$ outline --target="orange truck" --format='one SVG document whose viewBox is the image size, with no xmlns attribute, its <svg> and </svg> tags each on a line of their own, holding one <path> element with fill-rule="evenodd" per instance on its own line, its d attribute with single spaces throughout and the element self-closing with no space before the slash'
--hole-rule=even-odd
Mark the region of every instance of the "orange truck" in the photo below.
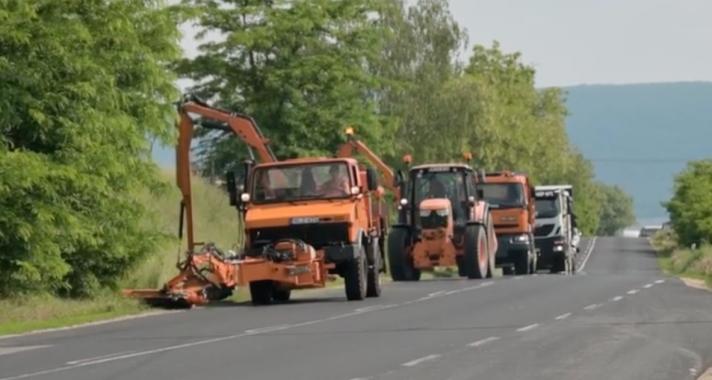
<svg viewBox="0 0 712 380">
<path fill-rule="evenodd" d="M 177 147 L 177 182 L 182 194 L 180 232 L 185 221 L 188 247 L 186 259 L 179 264 L 180 273 L 159 289 L 134 289 L 123 292 L 128 296 L 141 298 L 153 304 L 171 306 L 191 306 L 225 298 L 237 287 L 249 287 L 252 304 L 269 304 L 275 301 L 288 301 L 292 290 L 323 287 L 331 276 L 338 275 L 344 278 L 345 295 L 348 300 L 361 300 L 367 297 L 377 297 L 381 295 L 380 272 L 384 271 L 382 242 L 386 230 L 383 190 L 379 185 L 377 171 L 360 164 L 354 157 L 324 157 L 277 160 L 254 120 L 244 115 L 211 107 L 195 98 L 188 98 L 180 104 L 179 141 Z M 231 205 L 235 205 L 243 222 L 245 241 L 239 253 L 228 255 L 213 245 L 197 241 L 194 236 L 190 167 L 190 145 L 196 126 L 226 131 L 243 140 L 256 154 L 259 163 L 245 162 L 244 177 L 228 173 L 226 182 Z M 343 155 L 348 156 L 350 152 L 344 147 Z"/>
<path fill-rule="evenodd" d="M 484 201 L 478 188 L 481 179 L 469 165 L 453 163 L 420 165 L 410 168 L 407 175 L 397 175 L 400 191 L 398 222 L 392 226 L 388 239 L 388 261 L 393 281 L 419 281 L 422 270 L 431 270 L 437 267 L 450 267 L 457 266 L 459 275 L 470 278 L 482 278 L 494 276 L 495 256 L 497 244 L 492 218 L 488 204 Z M 411 161 L 409 156 L 405 160 L 408 165 Z"/>
<path fill-rule="evenodd" d="M 535 222 L 535 211 L 534 190 L 527 175 L 508 171 L 486 173 L 485 182 L 480 185 L 484 198 L 489 204 L 492 211 L 498 243 L 498 248 L 496 256 L 496 265 L 512 270 L 514 274 L 520 275 L 534 273 L 537 268 L 537 255 L 534 238 Z"/>
</svg>

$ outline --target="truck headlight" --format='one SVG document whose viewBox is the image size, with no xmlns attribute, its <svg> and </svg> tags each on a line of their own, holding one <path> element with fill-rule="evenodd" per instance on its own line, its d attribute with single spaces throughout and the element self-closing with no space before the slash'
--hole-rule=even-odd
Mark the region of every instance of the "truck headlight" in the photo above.
<svg viewBox="0 0 712 380">
<path fill-rule="evenodd" d="M 529 236 L 525 234 L 521 234 L 523 235 L 518 235 L 513 237 L 512 240 L 513 243 L 528 243 L 529 241 Z"/>
</svg>

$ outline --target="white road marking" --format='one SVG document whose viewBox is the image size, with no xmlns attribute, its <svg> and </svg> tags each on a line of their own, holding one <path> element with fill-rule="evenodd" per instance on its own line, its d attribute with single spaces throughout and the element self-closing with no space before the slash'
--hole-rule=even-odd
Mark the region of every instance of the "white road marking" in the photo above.
<svg viewBox="0 0 712 380">
<path fill-rule="evenodd" d="M 577 268 L 577 273 L 582 271 L 587 263 L 595 247 L 596 242 L 598 237 L 594 237 L 590 244 L 587 252 L 583 262 L 581 264 L 579 268 Z"/>
<path fill-rule="evenodd" d="M 478 347 L 491 342 L 496 341 L 500 339 L 500 337 L 492 336 L 491 337 L 485 338 L 468 344 L 469 347 Z"/>
<path fill-rule="evenodd" d="M 265 327 L 246 330 L 243 332 L 247 335 L 253 335 L 266 333 L 283 330 L 291 327 L 293 326 L 286 324 L 281 325 L 271 326 Z"/>
<path fill-rule="evenodd" d="M 415 366 L 424 362 L 433 360 L 437 359 L 441 357 L 441 355 L 437 354 L 433 354 L 424 357 L 407 362 L 402 364 L 402 366 L 406 367 L 410 367 Z"/>
<path fill-rule="evenodd" d="M 645 285 L 642 287 L 646 289 L 652 288 L 651 287 L 655 284 L 651 283 L 650 283 Z"/>
<path fill-rule="evenodd" d="M 633 295 L 639 292 L 639 290 L 635 289 L 631 290 L 630 289 L 627 293 L 627 294 L 632 295 Z"/>
<path fill-rule="evenodd" d="M 0 347 L 0 356 L 13 354 L 16 353 L 32 350 L 44 348 L 51 347 L 51 345 L 35 345 L 33 346 L 22 346 L 4 347 Z"/>
<path fill-rule="evenodd" d="M 657 284 L 661 284 L 665 282 L 665 280 L 661 279 L 660 280 L 656 280 L 655 283 Z"/>
<path fill-rule="evenodd" d="M 81 359 L 66 362 L 67 365 L 71 365 L 78 364 L 83 362 L 94 361 L 94 360 L 106 358 L 115 356 L 119 356 L 124 354 L 134 352 L 132 351 L 121 351 L 123 352 L 114 353 L 98 356 Z"/>
<path fill-rule="evenodd" d="M 600 305 L 598 304 L 591 304 L 586 306 L 585 305 L 584 310 L 589 310 L 589 311 L 594 309 L 598 307 Z"/>
<path fill-rule="evenodd" d="M 355 309 L 354 311 L 360 313 L 362 313 L 374 311 L 387 309 L 392 308 L 398 306 L 397 304 L 383 304 L 381 305 L 374 305 L 366 307 L 360 308 Z"/>
<path fill-rule="evenodd" d="M 571 313 L 564 313 L 566 314 L 562 314 L 554 318 L 557 320 L 562 320 L 567 318 L 573 314 Z"/>
<path fill-rule="evenodd" d="M 612 302 L 617 302 L 623 299 L 625 297 L 621 296 L 616 296 L 611 299 Z"/>
<path fill-rule="evenodd" d="M 535 323 L 516 329 L 517 332 L 524 332 L 532 330 L 540 326 L 538 323 Z"/>
</svg>

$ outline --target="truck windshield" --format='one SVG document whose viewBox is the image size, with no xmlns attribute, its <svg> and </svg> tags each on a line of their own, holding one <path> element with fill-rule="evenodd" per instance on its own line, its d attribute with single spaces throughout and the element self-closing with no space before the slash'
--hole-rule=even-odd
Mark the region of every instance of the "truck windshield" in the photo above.
<svg viewBox="0 0 712 380">
<path fill-rule="evenodd" d="M 525 203 L 522 185 L 517 183 L 487 183 L 479 185 L 483 191 L 484 199 L 494 208 L 514 208 L 523 207 Z"/>
<path fill-rule="evenodd" d="M 253 201 L 257 203 L 283 202 L 316 199 L 323 199 L 344 198 L 349 196 L 351 186 L 348 174 L 348 168 L 346 164 L 341 162 L 328 163 L 276 166 L 264 168 L 257 168 L 254 175 Z"/>
<path fill-rule="evenodd" d="M 536 199 L 535 204 L 537 214 L 537 218 L 551 218 L 559 215 L 560 210 L 559 203 L 556 198 L 545 198 L 541 199 Z"/>
</svg>

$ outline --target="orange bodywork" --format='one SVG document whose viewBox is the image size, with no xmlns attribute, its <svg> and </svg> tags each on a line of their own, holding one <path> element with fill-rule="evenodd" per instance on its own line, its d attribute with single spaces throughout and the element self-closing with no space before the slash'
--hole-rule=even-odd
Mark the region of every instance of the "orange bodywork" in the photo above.
<svg viewBox="0 0 712 380">
<path fill-rule="evenodd" d="M 269 141 L 262 135 L 254 120 L 246 116 L 214 108 L 196 99 L 189 99 L 179 106 L 179 135 L 177 147 L 177 184 L 182 194 L 181 223 L 185 221 L 188 248 L 186 259 L 177 266 L 180 272 L 160 289 L 131 289 L 123 291 L 126 296 L 144 299 L 150 303 L 186 306 L 198 305 L 229 296 L 235 287 L 247 286 L 254 282 L 273 281 L 277 289 L 295 289 L 324 287 L 335 264 L 329 262 L 325 250 L 316 248 L 298 239 L 282 238 L 261 247 L 264 252 L 247 252 L 252 249 L 251 232 L 263 229 L 298 229 L 294 219 L 317 220 L 320 227 L 328 228 L 335 224 L 348 226 L 347 235 L 341 243 L 356 246 L 364 239 L 379 238 L 385 230 L 384 219 L 383 188 L 371 189 L 366 185 L 367 171 L 353 158 L 347 157 L 351 152 L 341 148 L 339 158 L 306 158 L 278 161 L 268 146 Z M 312 199 L 300 201 L 261 203 L 244 200 L 240 207 L 246 233 L 245 251 L 238 255 L 228 257 L 211 244 L 204 244 L 195 240 L 194 232 L 191 185 L 190 147 L 196 122 L 189 114 L 201 115 L 201 126 L 231 132 L 256 151 L 261 163 L 251 168 L 246 184 L 254 186 L 251 176 L 257 170 L 269 168 L 316 164 L 342 164 L 346 166 L 350 185 L 348 195 L 337 199 Z"/>
<path fill-rule="evenodd" d="M 532 233 L 535 222 L 535 203 L 533 199 L 534 194 L 528 176 L 524 174 L 508 172 L 499 172 L 486 175 L 486 184 L 519 184 L 522 186 L 526 203 L 523 207 L 515 208 L 491 209 L 497 235 L 506 235 L 525 234 Z"/>
<path fill-rule="evenodd" d="M 419 209 L 428 211 L 447 210 L 446 225 L 434 228 L 422 228 L 420 235 L 420 240 L 414 246 L 412 252 L 413 266 L 419 269 L 431 268 L 437 266 L 452 266 L 456 265 L 456 259 L 455 257 L 458 252 L 453 241 L 454 237 L 454 222 L 452 216 L 452 208 L 449 199 L 426 199 L 421 202 Z"/>
</svg>

